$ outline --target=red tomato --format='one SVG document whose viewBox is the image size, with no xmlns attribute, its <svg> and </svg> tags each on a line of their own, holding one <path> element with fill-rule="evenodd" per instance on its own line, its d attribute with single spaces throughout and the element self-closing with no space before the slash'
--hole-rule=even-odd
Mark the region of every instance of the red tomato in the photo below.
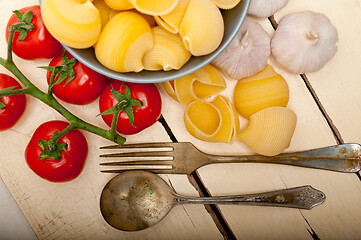
<svg viewBox="0 0 361 240">
<path fill-rule="evenodd" d="M 14 95 L 10 96 L 5 96 L 0 99 L 1 102 L 6 105 L 5 109 L 0 109 L 0 131 L 5 130 L 13 126 L 23 114 L 26 106 L 26 99 L 25 95 Z M 15 86 L 18 86 L 14 89 L 21 89 L 21 87 L 17 81 L 13 78 L 9 76 L 4 74 L 0 74 L 0 90 L 3 89 Z"/>
<path fill-rule="evenodd" d="M 75 74 L 75 78 L 66 84 L 69 77 L 61 83 L 53 87 L 53 93 L 59 98 L 69 103 L 81 105 L 87 104 L 93 101 L 99 97 L 102 91 L 106 85 L 108 81 L 106 77 L 94 71 L 86 66 L 80 62 L 77 62 L 74 67 Z M 49 66 L 57 66 L 62 65 L 62 56 L 57 56 L 50 62 Z M 48 85 L 51 78 L 52 72 L 48 71 L 47 76 Z M 70 53 L 66 53 L 69 59 L 73 59 L 74 58 Z M 58 78 L 58 75 L 55 80 L 55 82 Z"/>
<path fill-rule="evenodd" d="M 39 140 L 49 140 L 54 132 L 60 132 L 70 124 L 62 121 L 50 121 L 44 123 L 37 128 L 26 148 L 25 153 L 26 162 L 30 168 L 38 175 L 43 178 L 53 182 L 60 182 L 69 181 L 77 177 L 81 172 L 85 163 L 88 151 L 88 147 L 86 139 L 80 131 L 75 129 L 66 134 L 59 139 L 59 143 L 63 143 L 67 144 L 66 151 L 61 151 L 61 158 L 57 160 L 50 158 L 40 159 L 40 155 L 43 151 L 41 147 L 37 144 Z"/>
<path fill-rule="evenodd" d="M 101 95 L 99 101 L 99 107 L 101 113 L 111 108 L 119 102 L 112 94 L 110 90 L 113 89 L 124 94 L 126 88 L 125 84 L 128 85 L 131 91 L 131 97 L 141 101 L 143 105 L 138 110 L 139 106 L 133 106 L 134 117 L 134 121 L 133 126 L 130 122 L 128 115 L 124 111 L 120 113 L 116 128 L 118 132 L 124 134 L 128 135 L 137 133 L 150 126 L 154 124 L 159 118 L 161 114 L 161 97 L 157 88 L 154 84 L 125 83 L 117 80 L 113 80 L 106 86 Z M 103 119 L 108 126 L 112 126 L 111 125 L 114 114 L 109 115 L 102 115 Z"/>
<path fill-rule="evenodd" d="M 12 50 L 18 57 L 29 60 L 41 58 L 52 58 L 62 53 L 62 46 L 49 32 L 46 28 L 44 24 L 42 19 L 39 5 L 35 5 L 20 9 L 19 11 L 23 14 L 28 11 L 33 11 L 33 18 L 31 22 L 34 26 L 34 29 L 28 33 L 27 37 L 22 41 L 18 40 L 19 36 L 19 32 L 15 32 Z M 19 22 L 15 14 L 10 17 L 6 29 L 6 38 L 8 42 L 8 40 L 10 33 L 8 30 L 10 26 L 14 24 Z"/>
</svg>

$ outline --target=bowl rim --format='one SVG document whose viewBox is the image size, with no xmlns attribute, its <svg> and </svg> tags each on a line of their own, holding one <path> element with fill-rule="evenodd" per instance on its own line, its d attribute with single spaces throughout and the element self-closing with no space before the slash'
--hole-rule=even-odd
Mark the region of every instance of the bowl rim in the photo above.
<svg viewBox="0 0 361 240">
<path fill-rule="evenodd" d="M 211 63 L 220 53 L 224 51 L 236 36 L 244 21 L 247 15 L 251 0 L 241 0 L 240 4 L 244 4 L 245 10 L 240 13 L 241 15 L 239 19 L 234 30 L 230 34 L 228 38 L 224 42 L 224 38 L 221 44 L 216 50 L 209 54 L 204 56 L 198 56 L 206 58 L 202 62 L 193 67 L 186 70 L 182 70 L 160 71 L 162 76 L 155 78 L 143 78 L 141 75 L 145 73 L 155 73 L 154 75 L 159 71 L 151 71 L 143 70 L 137 73 L 122 73 L 111 70 L 105 67 L 98 62 L 95 66 L 93 62 L 88 60 L 84 55 L 89 55 L 89 51 L 96 61 L 96 58 L 93 49 L 89 48 L 85 49 L 75 49 L 65 45 L 66 44 L 61 43 L 65 49 L 67 51 L 80 62 L 86 66 L 99 73 L 109 78 L 126 82 L 141 83 L 159 83 L 169 81 L 186 76 L 198 70 Z M 82 53 L 87 50 L 86 54 Z M 41 4 L 41 0 L 39 0 L 40 6 Z"/>
</svg>

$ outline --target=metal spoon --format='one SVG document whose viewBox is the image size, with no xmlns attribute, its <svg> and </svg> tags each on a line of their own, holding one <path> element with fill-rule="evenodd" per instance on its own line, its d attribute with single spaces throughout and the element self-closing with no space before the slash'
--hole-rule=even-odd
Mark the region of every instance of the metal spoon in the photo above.
<svg viewBox="0 0 361 240">
<path fill-rule="evenodd" d="M 176 194 L 164 180 L 157 175 L 146 171 L 126 171 L 116 176 L 107 183 L 102 192 L 100 200 L 100 206 L 101 212 L 104 218 L 109 224 L 115 228 L 126 231 L 133 231 L 145 229 L 156 224 L 161 221 L 174 206 L 178 204 L 194 203 L 201 204 L 234 204 L 255 205 L 285 207 L 303 209 L 310 209 L 317 205 L 325 201 L 325 194 L 309 186 L 305 186 L 264 193 L 235 196 L 213 197 L 187 197 Z"/>
</svg>

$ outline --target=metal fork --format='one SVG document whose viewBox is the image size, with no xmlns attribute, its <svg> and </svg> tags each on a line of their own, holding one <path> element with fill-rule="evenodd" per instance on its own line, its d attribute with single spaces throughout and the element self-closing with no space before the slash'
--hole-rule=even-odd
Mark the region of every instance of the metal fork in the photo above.
<svg viewBox="0 0 361 240">
<path fill-rule="evenodd" d="M 116 169 L 107 169 L 100 171 L 107 173 L 119 173 L 128 170 L 147 170 L 155 173 L 164 174 L 189 174 L 201 167 L 209 164 L 220 163 L 266 163 L 281 164 L 312 168 L 329 170 L 341 172 L 359 172 L 361 163 L 361 145 L 353 143 L 337 145 L 299 152 L 289 153 L 285 153 L 272 157 L 257 155 L 226 156 L 208 154 L 201 151 L 192 144 L 188 142 L 161 142 L 159 143 L 149 143 L 131 144 L 120 146 L 118 145 L 101 147 L 101 149 L 109 151 L 114 148 L 118 153 L 113 153 L 100 155 L 101 158 L 111 158 L 117 161 L 111 162 L 100 163 L 100 165 Z"/>
</svg>

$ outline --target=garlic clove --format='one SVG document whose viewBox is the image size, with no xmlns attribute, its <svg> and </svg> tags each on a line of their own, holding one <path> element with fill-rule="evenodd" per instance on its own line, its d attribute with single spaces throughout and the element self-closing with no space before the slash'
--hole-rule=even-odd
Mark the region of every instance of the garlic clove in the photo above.
<svg viewBox="0 0 361 240">
<path fill-rule="evenodd" d="M 328 18 L 328 17 L 323 14 L 310 11 L 301 12 L 290 14 L 282 18 L 272 39 L 271 44 L 272 55 L 275 57 L 276 61 L 289 71 L 293 73 L 305 73 L 318 71 L 320 69 L 334 56 L 337 50 L 338 39 L 338 35 L 337 31 Z"/>
<path fill-rule="evenodd" d="M 256 17 L 269 17 L 271 16 L 280 9 L 284 7 L 288 2 L 288 0 L 251 0 L 250 6 L 248 12 L 248 14 Z"/>
<path fill-rule="evenodd" d="M 262 27 L 261 25 L 247 17 L 241 27 L 239 31 L 233 40 L 228 46 L 212 63 L 214 65 L 234 79 L 238 79 L 251 76 L 262 70 L 266 67 L 268 59 L 270 55 L 270 38 L 266 31 Z"/>
</svg>

